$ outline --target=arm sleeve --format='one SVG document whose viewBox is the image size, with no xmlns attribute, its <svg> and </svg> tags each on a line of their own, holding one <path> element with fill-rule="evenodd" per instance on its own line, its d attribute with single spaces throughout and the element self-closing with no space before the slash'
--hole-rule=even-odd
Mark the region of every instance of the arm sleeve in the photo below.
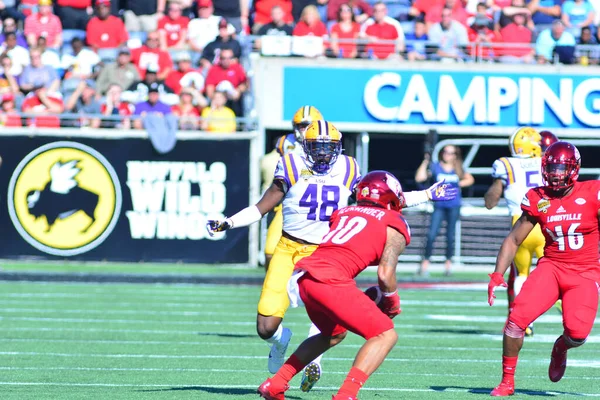
<svg viewBox="0 0 600 400">
<path fill-rule="evenodd" d="M 405 204 L 404 208 L 412 207 L 430 201 L 426 190 L 422 190 L 420 191 L 416 191 L 404 192 Z"/>
<path fill-rule="evenodd" d="M 497 179 L 501 179 L 504 185 L 507 186 L 508 182 L 508 170 L 510 166 L 509 162 L 507 158 L 504 157 L 494 161 L 492 168 L 492 178 Z"/>
<path fill-rule="evenodd" d="M 526 194 L 523 199 L 521 203 L 521 209 L 523 212 L 535 217 L 539 214 L 537 209 L 538 205 L 538 199 L 536 195 L 535 189 L 530 189 Z"/>
</svg>

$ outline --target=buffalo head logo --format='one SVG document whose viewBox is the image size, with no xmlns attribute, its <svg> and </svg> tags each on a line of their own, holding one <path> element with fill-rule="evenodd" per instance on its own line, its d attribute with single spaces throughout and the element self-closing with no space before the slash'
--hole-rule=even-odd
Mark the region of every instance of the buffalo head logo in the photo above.
<svg viewBox="0 0 600 400">
<path fill-rule="evenodd" d="M 96 222 L 95 213 L 99 200 L 99 195 L 88 190 L 81 188 L 75 178 L 79 174 L 81 170 L 78 166 L 79 160 L 72 160 L 65 162 L 58 161 L 50 168 L 50 181 L 46 183 L 43 190 L 32 190 L 27 193 L 27 204 L 30 214 L 37 218 L 45 215 L 47 222 L 47 227 L 46 232 L 49 232 L 56 221 L 65 219 L 79 211 L 85 213 L 91 220 L 89 224 L 81 232 L 85 232 Z"/>
</svg>

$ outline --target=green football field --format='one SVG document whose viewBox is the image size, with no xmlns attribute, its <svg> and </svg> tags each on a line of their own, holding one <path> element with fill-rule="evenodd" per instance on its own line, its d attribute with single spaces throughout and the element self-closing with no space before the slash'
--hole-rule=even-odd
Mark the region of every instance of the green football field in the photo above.
<svg viewBox="0 0 600 400">
<path fill-rule="evenodd" d="M 256 399 L 255 389 L 268 375 L 266 369 L 268 348 L 255 334 L 255 310 L 260 288 L 252 286 L 105 284 L 0 282 L 0 399 Z M 360 399 L 460 399 L 485 398 L 500 379 L 501 334 L 506 312 L 505 294 L 500 292 L 498 306 L 487 306 L 485 284 L 401 290 L 403 314 L 395 319 L 399 342 L 383 365 L 371 378 L 360 393 Z M 600 335 L 592 333 L 586 346 L 571 351 L 565 379 L 555 384 L 547 379 L 547 368 L 552 344 L 561 331 L 560 315 L 553 308 L 536 323 L 536 337 L 526 340 L 517 371 L 517 398 L 562 398 L 600 397 Z M 298 390 L 299 377 L 293 380 L 288 399 L 330 399 L 342 382 L 362 339 L 350 334 L 343 343 L 326 354 L 323 362 L 324 376 L 313 392 L 306 394 Z M 286 316 L 285 325 L 294 331 L 290 351 L 305 338 L 309 324 L 303 309 L 293 309 Z"/>
</svg>

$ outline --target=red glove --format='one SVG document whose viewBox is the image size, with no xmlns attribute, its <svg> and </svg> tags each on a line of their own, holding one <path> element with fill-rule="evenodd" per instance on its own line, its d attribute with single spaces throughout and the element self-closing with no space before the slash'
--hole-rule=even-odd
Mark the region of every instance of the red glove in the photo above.
<svg viewBox="0 0 600 400">
<path fill-rule="evenodd" d="M 398 294 L 397 290 L 391 293 L 383 293 L 383 295 L 380 304 L 380 308 L 386 315 L 392 319 L 401 313 L 400 304 L 400 298 Z"/>
<path fill-rule="evenodd" d="M 489 274 L 490 280 L 488 287 L 488 302 L 490 306 L 492 306 L 496 297 L 494 293 L 497 287 L 501 286 L 502 287 L 506 287 L 508 286 L 503 277 L 503 275 L 497 272 Z"/>
</svg>

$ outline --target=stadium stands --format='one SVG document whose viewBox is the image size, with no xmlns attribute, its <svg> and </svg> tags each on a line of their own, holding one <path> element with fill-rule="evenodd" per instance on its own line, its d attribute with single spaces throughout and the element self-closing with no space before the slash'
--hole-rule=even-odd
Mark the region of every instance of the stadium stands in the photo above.
<svg viewBox="0 0 600 400">
<path fill-rule="evenodd" d="M 33 111 L 52 121 L 52 126 L 73 126 L 73 121 L 56 116 L 57 104 L 66 102 L 81 81 L 98 81 L 94 86 L 94 100 L 110 113 L 100 117 L 102 127 L 141 126 L 105 120 L 106 115 L 135 115 L 135 104 L 146 101 L 147 92 L 141 93 L 147 71 L 156 69 L 161 101 L 181 114 L 180 108 L 191 98 L 193 110 L 186 111 L 186 119 L 215 114 L 201 109 L 209 106 L 214 90 L 224 90 L 228 108 L 241 118 L 252 106 L 252 93 L 243 94 L 251 83 L 252 71 L 247 70 L 249 53 L 256 50 L 264 55 L 408 60 L 415 63 L 424 60 L 450 62 L 599 64 L 600 58 L 595 22 L 600 11 L 593 8 L 599 3 L 552 0 L 526 2 L 522 0 L 413 0 L 330 0 L 324 4 L 303 0 L 250 0 L 249 26 L 237 1 L 221 1 L 216 5 L 210 0 L 190 2 L 85 0 L 74 2 L 43 0 L 22 0 L 14 7 L 0 10 L 3 26 L 0 49 L 2 68 L 0 76 L 0 92 L 12 113 Z M 220 59 L 221 50 L 231 48 L 235 57 L 246 69 L 250 82 L 239 91 L 240 74 L 224 67 Z M 111 100 L 106 95 L 110 85 L 118 85 L 121 94 L 121 98 Z M 187 129 L 198 129 L 206 125 L 199 122 L 179 124 Z M 40 118 L 24 118 L 21 125 L 35 124 Z M 15 116 L 0 119 L 15 124 Z M 204 84 L 211 70 L 210 84 Z M 179 98 L 185 88 L 186 100 Z M 49 97 L 54 103 L 43 103 Z M 40 53 L 42 61 L 34 61 Z"/>
</svg>

